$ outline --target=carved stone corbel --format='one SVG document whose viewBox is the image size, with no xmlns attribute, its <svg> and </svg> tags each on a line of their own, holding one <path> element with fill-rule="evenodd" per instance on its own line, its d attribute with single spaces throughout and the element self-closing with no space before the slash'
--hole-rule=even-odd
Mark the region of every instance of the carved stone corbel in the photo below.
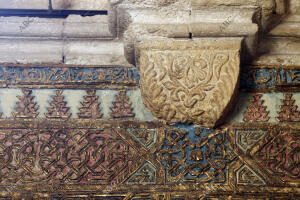
<svg viewBox="0 0 300 200">
<path fill-rule="evenodd" d="M 247 2 L 236 5 L 232 3 L 225 5 L 213 0 L 207 5 L 197 1 L 175 1 L 159 0 L 144 1 L 124 0 L 122 1 L 112 1 L 110 12 L 111 26 L 116 35 L 124 40 L 125 56 L 129 62 L 139 67 L 141 77 L 140 86 L 143 102 L 155 117 L 167 123 L 194 123 L 202 126 L 213 127 L 223 120 L 233 104 L 237 91 L 239 79 L 240 60 L 250 60 L 256 53 L 259 29 L 264 30 L 267 13 L 265 10 L 272 11 L 271 4 L 252 3 Z M 268 0 L 269 3 L 275 0 Z"/>
<path fill-rule="evenodd" d="M 225 115 L 231 106 L 237 90 L 238 86 L 240 63 L 240 56 L 241 38 L 199 38 L 191 40 L 176 40 L 172 39 L 143 41 L 137 47 L 138 64 L 141 76 L 140 88 L 144 104 L 152 113 L 156 117 L 168 123 L 182 122 L 183 123 L 193 123 L 208 127 L 214 127 Z"/>
</svg>

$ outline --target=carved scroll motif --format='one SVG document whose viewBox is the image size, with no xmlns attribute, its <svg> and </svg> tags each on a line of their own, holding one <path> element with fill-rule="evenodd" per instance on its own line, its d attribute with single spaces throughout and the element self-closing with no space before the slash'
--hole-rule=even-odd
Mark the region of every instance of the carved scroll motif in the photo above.
<svg viewBox="0 0 300 200">
<path fill-rule="evenodd" d="M 170 123 L 176 122 L 191 123 L 191 122 L 210 127 L 214 126 L 217 122 L 225 113 L 234 96 L 239 74 L 239 42 L 234 40 L 227 42 L 219 40 L 217 45 L 215 40 L 207 41 L 198 40 L 188 41 L 172 41 L 161 42 L 163 41 L 151 41 L 140 44 L 139 49 L 139 63 L 141 79 L 140 87 L 144 104 L 152 113 L 156 117 Z"/>
</svg>

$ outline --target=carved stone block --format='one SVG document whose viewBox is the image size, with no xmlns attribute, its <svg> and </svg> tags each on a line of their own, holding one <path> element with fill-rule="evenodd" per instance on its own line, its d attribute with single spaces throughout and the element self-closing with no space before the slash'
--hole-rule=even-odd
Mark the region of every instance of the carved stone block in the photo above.
<svg viewBox="0 0 300 200">
<path fill-rule="evenodd" d="M 171 39 L 144 41 L 137 45 L 138 52 L 136 53 L 141 77 L 140 85 L 143 101 L 147 109 L 151 111 L 154 116 L 163 121 L 169 123 L 174 123 L 178 122 L 187 123 L 193 123 L 208 127 L 213 127 L 218 123 L 222 121 L 223 117 L 227 112 L 234 99 L 239 80 L 240 54 L 241 38 L 200 38 L 202 39 L 184 40 L 175 40 Z"/>
</svg>

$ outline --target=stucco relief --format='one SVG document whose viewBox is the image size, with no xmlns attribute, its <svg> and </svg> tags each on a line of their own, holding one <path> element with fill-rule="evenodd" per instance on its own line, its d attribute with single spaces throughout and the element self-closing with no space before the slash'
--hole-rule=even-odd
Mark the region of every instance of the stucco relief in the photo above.
<svg viewBox="0 0 300 200">
<path fill-rule="evenodd" d="M 152 113 L 156 117 L 168 123 L 182 122 L 183 123 L 193 123 L 209 127 L 213 127 L 226 114 L 226 110 L 232 103 L 238 83 L 240 59 L 239 52 L 241 39 L 207 39 L 182 40 L 152 41 L 146 41 L 138 45 L 139 52 L 137 53 L 141 76 L 140 87 L 144 104 Z"/>
</svg>

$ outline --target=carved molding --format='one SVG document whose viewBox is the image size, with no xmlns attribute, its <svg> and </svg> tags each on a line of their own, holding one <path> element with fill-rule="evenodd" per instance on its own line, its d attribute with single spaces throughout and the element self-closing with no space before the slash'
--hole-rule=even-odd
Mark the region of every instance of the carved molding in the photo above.
<svg viewBox="0 0 300 200">
<path fill-rule="evenodd" d="M 213 127 L 219 122 L 230 107 L 234 99 L 239 77 L 240 59 L 240 47 L 241 39 L 206 38 L 204 39 L 182 40 L 157 40 L 145 41 L 139 44 L 137 55 L 141 79 L 140 84 L 141 92 L 144 104 L 152 113 L 156 117 L 168 123 L 182 122 L 183 123 L 193 123 L 209 127 Z"/>
</svg>

